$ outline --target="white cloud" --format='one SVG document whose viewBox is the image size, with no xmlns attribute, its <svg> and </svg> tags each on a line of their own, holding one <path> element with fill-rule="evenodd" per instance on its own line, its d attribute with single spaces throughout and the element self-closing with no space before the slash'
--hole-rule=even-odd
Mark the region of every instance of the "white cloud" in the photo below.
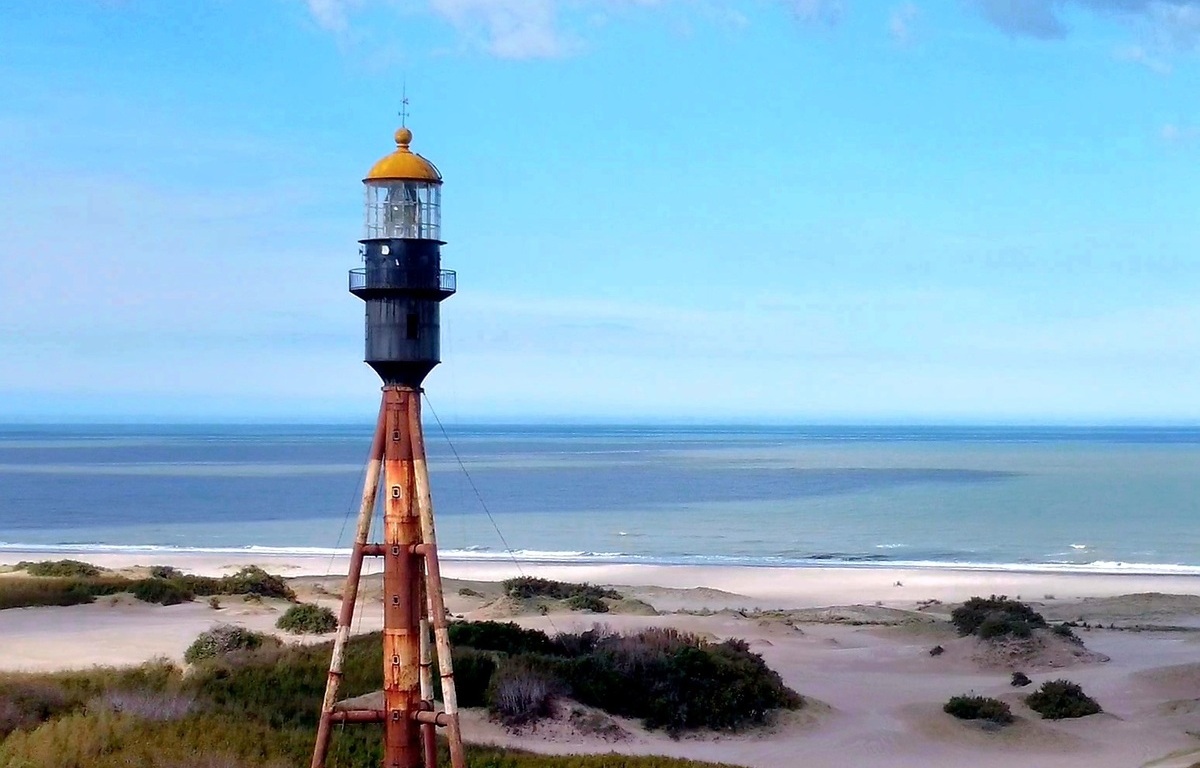
<svg viewBox="0 0 1200 768">
<path fill-rule="evenodd" d="M 1014 36 L 1048 39 L 1065 38 L 1071 32 L 1064 17 L 1072 10 L 1094 12 L 1114 19 L 1133 27 L 1138 41 L 1117 51 L 1118 58 L 1143 65 L 1161 74 L 1168 74 L 1172 68 L 1166 60 L 1169 55 L 1193 52 L 1200 48 L 1200 0 L 967 0 L 968 4 L 998 28 Z"/>
<path fill-rule="evenodd" d="M 913 25 L 919 14 L 919 10 L 914 2 L 906 2 L 893 9 L 889 18 L 888 27 L 889 34 L 898 45 L 907 45 L 912 42 L 913 34 Z"/>
<path fill-rule="evenodd" d="M 554 0 L 430 0 L 430 10 L 452 24 L 469 39 L 477 40 L 480 46 L 497 58 L 516 59 L 554 58 L 570 53 L 579 47 L 578 39 L 563 29 L 559 3 Z"/>
<path fill-rule="evenodd" d="M 1160 134 L 1163 141 L 1169 144 L 1181 144 L 1193 141 L 1200 136 L 1200 129 L 1195 126 L 1180 125 L 1176 123 L 1166 123 L 1162 128 Z"/>
<path fill-rule="evenodd" d="M 841 0 L 783 0 L 798 20 L 807 23 L 827 24 L 831 26 L 837 24 L 843 16 L 845 11 L 845 2 Z"/>
</svg>

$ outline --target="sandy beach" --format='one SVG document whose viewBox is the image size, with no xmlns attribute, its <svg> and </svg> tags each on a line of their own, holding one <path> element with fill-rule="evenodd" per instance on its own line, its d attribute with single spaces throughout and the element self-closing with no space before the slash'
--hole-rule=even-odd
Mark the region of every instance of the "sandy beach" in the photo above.
<svg viewBox="0 0 1200 768">
<path fill-rule="evenodd" d="M 459 617 L 509 619 L 550 632 L 585 630 L 599 621 L 617 631 L 666 625 L 717 638 L 741 637 L 810 702 L 803 710 L 783 716 L 769 729 L 734 735 L 670 738 L 621 720 L 622 738 L 610 740 L 553 723 L 522 733 L 509 732 L 479 712 L 468 713 L 463 730 L 467 739 L 553 753 L 618 752 L 673 755 L 751 766 L 941 765 L 1189 768 L 1200 761 L 1200 578 L 1168 575 L 1124 575 L 936 569 L 849 568 L 737 568 L 615 565 L 593 566 L 445 562 L 450 611 Z M 119 596 L 83 606 L 0 610 L 1 668 L 8 670 L 47 671 L 90 666 L 134 664 L 157 656 L 178 660 L 196 634 L 221 621 L 271 632 L 283 605 L 230 599 L 217 611 L 200 601 L 162 608 Z M 1011 666 L 980 658 L 972 638 L 958 638 L 945 620 L 951 605 L 973 595 L 1007 594 L 1031 603 L 1050 620 L 1089 622 L 1079 633 L 1088 650 L 1104 661 L 1048 656 L 1020 667 L 1037 683 L 1063 676 L 1079 683 L 1104 706 L 1105 713 L 1076 721 L 1043 721 L 1020 702 L 1027 690 L 1010 687 Z M 252 562 L 290 578 L 303 599 L 334 605 L 345 560 L 323 556 L 154 554 L 152 562 L 146 555 L 102 554 L 78 557 L 115 570 L 161 563 L 199 574 L 220 575 Z M 521 574 L 610 585 L 654 610 L 628 613 L 524 615 L 497 606 L 498 580 Z M 943 714 L 941 704 L 961 692 L 993 696 L 1010 703 L 1019 722 L 995 734 Z M 379 629 L 378 591 L 368 582 L 354 631 Z M 0 564 L 45 557 L 6 553 Z M 945 646 L 946 654 L 930 657 L 934 645 Z M 480 596 L 458 594 L 467 585 Z"/>
</svg>

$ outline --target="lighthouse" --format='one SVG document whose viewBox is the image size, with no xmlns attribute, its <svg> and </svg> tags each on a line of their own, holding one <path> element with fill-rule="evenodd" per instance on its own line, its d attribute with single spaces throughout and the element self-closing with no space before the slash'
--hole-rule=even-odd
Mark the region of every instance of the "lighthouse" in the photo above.
<svg viewBox="0 0 1200 768">
<path fill-rule="evenodd" d="M 349 291 L 365 302 L 365 361 L 382 379 L 382 400 L 365 471 L 365 478 L 311 766 L 324 768 L 335 724 L 381 723 L 385 768 L 437 768 L 436 727 L 445 728 L 453 768 L 466 768 L 457 709 L 450 647 L 421 418 L 422 382 L 440 360 L 440 304 L 456 291 L 456 274 L 441 267 L 441 174 L 432 162 L 411 150 L 413 133 L 404 125 L 395 134 L 396 149 L 373 164 L 363 180 L 365 199 L 364 226 L 359 245 L 363 265 L 349 271 Z M 380 557 L 383 567 L 382 692 L 345 699 L 340 697 L 345 650 L 354 616 L 363 565 L 366 557 Z M 369 541 L 379 507 L 382 511 L 382 541 Z M 434 701 L 434 648 L 442 695 L 441 709 Z"/>
<path fill-rule="evenodd" d="M 366 340 L 365 361 L 379 374 L 385 385 L 418 388 L 433 367 L 440 363 L 440 303 L 456 291 L 456 272 L 441 269 L 441 174 L 433 163 L 411 150 L 412 132 L 404 126 L 395 133 L 396 150 L 373 165 L 364 179 L 365 203 L 364 229 L 361 247 L 364 266 L 350 271 L 350 291 L 366 303 Z"/>
</svg>

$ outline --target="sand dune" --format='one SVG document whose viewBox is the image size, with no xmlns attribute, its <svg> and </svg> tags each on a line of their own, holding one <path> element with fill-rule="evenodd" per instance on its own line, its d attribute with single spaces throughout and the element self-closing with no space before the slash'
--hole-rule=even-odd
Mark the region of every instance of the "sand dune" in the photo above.
<svg viewBox="0 0 1200 768">
<path fill-rule="evenodd" d="M 497 616 L 551 632 L 584 630 L 600 622 L 619 632 L 666 625 L 714 638 L 742 637 L 811 704 L 766 728 L 742 734 L 705 734 L 676 739 L 618 718 L 604 719 L 568 703 L 563 717 L 532 730 L 511 733 L 479 712 L 469 712 L 463 728 L 469 740 L 519 746 L 543 752 L 655 753 L 766 767 L 920 766 L 1137 768 L 1189 768 L 1199 761 L 1200 701 L 1200 633 L 1186 628 L 1200 625 L 1200 579 L 962 572 L 913 573 L 873 569 L 748 569 L 525 566 L 525 574 L 624 586 L 619 590 L 661 612 L 657 615 L 552 612 L 545 616 L 519 605 L 496 611 L 502 592 L 492 578 L 512 576 L 493 565 L 448 564 L 447 605 L 455 615 Z M 47 670 L 103 664 L 131 664 L 157 656 L 178 659 L 197 633 L 223 620 L 270 632 L 284 604 L 227 600 L 217 612 L 203 602 L 161 608 L 117 597 L 81 607 L 0 610 L 1 668 Z M 1170 626 L 1176 630 L 1077 629 L 1092 657 L 1084 658 L 1068 640 L 1016 663 L 1038 683 L 1061 676 L 1078 682 L 1103 705 L 1106 713 L 1074 721 L 1046 722 L 1021 703 L 1028 690 L 1008 684 L 1013 661 L 980 658 L 977 640 L 956 637 L 947 620 L 953 601 L 993 593 L 1036 595 L 1039 608 L 1052 618 L 1129 627 Z M 268 568 L 298 577 L 292 584 L 305 598 L 334 606 L 342 584 L 327 560 L 255 558 Z M 947 698 L 964 692 L 998 697 L 1010 704 L 1019 721 L 996 731 L 955 720 L 940 710 Z M 242 564 L 225 555 L 220 560 L 158 557 L 155 561 L 193 571 L 221 574 Z M 368 578 L 356 632 L 379 628 L 379 584 Z M 115 555 L 88 559 L 117 568 L 148 564 Z M 946 653 L 931 658 L 929 648 L 941 644 Z"/>
</svg>

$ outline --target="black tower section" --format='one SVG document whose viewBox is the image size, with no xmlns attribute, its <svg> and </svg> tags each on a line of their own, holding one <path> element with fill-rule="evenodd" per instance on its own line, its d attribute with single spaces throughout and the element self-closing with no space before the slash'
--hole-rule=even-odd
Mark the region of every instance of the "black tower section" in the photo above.
<svg viewBox="0 0 1200 768">
<path fill-rule="evenodd" d="M 418 388 L 427 375 L 440 361 L 440 303 L 456 291 L 456 274 L 440 267 L 440 250 L 443 241 L 426 239 L 362 239 L 364 267 L 350 271 L 350 292 L 366 302 L 365 360 L 378 374 L 385 385 Z"/>
</svg>

